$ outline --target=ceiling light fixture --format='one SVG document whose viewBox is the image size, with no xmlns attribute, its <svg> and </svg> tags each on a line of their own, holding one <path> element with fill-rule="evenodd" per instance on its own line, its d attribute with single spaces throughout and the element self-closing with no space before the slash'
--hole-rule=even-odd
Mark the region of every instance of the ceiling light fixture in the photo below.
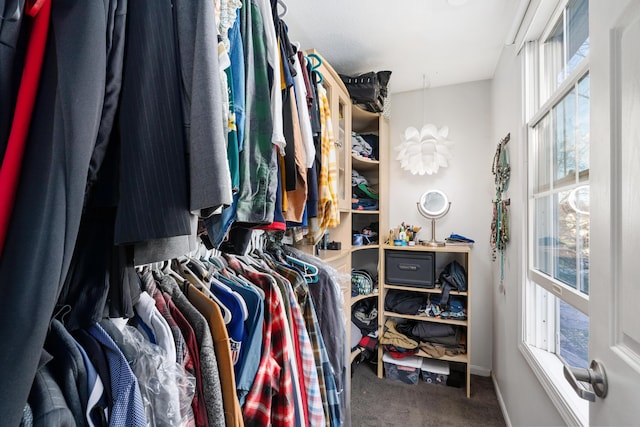
<svg viewBox="0 0 640 427">
<path fill-rule="evenodd" d="M 406 128 L 402 136 L 402 142 L 399 146 L 395 148 L 399 152 L 396 159 L 401 162 L 401 168 L 410 172 L 415 175 L 436 174 L 441 167 L 447 167 L 452 156 L 449 147 L 454 143 L 448 139 L 448 127 L 444 126 L 440 128 L 433 124 L 424 124 L 420 131 L 412 126 Z M 423 119 L 426 123 L 425 110 L 425 99 L 427 86 L 426 79 L 426 75 L 423 75 Z"/>
</svg>

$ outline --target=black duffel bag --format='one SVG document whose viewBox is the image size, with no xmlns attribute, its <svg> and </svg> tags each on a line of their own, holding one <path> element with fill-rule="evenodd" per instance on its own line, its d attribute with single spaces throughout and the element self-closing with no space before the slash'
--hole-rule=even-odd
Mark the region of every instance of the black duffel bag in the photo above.
<svg viewBox="0 0 640 427">
<path fill-rule="evenodd" d="M 392 71 L 381 71 L 377 72 L 370 72 L 355 76 L 339 75 L 348 90 L 353 103 L 363 106 L 367 110 L 373 112 L 382 112 L 384 107 L 384 101 L 388 94 L 387 87 L 390 77 Z"/>
<path fill-rule="evenodd" d="M 423 293 L 409 291 L 390 289 L 385 296 L 384 309 L 390 311 L 402 314 L 417 315 L 421 309 L 425 308 L 427 304 L 427 295 Z"/>
</svg>

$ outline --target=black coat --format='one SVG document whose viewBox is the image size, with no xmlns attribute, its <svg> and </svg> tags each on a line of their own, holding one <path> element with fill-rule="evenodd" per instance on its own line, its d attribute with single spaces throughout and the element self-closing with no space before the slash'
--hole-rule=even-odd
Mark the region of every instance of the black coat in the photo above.
<svg viewBox="0 0 640 427">
<path fill-rule="evenodd" d="M 89 164 L 99 126 L 104 99 L 106 66 L 107 0 L 55 0 L 52 5 L 49 34 L 39 88 L 34 109 L 13 211 L 0 264 L 0 299 L 4 308 L 0 311 L 0 334 L 3 344 L 0 348 L 0 415 L 3 425 L 18 425 L 37 369 L 40 355 L 59 290 L 68 270 L 79 228 Z"/>
</svg>

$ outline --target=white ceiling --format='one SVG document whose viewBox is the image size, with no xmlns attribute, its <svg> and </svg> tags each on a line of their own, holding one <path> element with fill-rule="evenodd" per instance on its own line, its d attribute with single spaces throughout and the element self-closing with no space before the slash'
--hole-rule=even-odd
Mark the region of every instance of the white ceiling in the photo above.
<svg viewBox="0 0 640 427">
<path fill-rule="evenodd" d="M 369 71 L 392 70 L 389 89 L 393 93 L 492 78 L 502 48 L 516 16 L 520 0 L 289 0 L 285 0 L 288 10 L 284 18 L 289 28 L 289 35 L 292 42 L 299 42 L 302 49 L 316 48 L 339 73 L 352 75 Z"/>
</svg>

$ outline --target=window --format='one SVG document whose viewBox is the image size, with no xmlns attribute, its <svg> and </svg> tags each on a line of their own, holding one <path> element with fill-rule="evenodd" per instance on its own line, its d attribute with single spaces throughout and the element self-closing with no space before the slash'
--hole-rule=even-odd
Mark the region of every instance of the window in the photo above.
<svg viewBox="0 0 640 427">
<path fill-rule="evenodd" d="M 562 373 L 562 358 L 569 365 L 586 368 L 588 364 L 589 319 L 588 315 L 589 273 L 589 63 L 588 0 L 564 0 L 560 5 L 541 37 L 526 49 L 528 67 L 525 77 L 527 105 L 533 107 L 527 112 L 529 133 L 528 140 L 529 174 L 527 199 L 529 222 L 527 272 L 525 299 L 525 343 L 532 360 L 536 359 L 538 377 L 554 385 L 545 388 L 557 394 L 552 400 L 563 402 L 571 424 L 588 422 L 588 409 L 585 403 L 575 399 L 575 393 L 569 388 L 567 394 L 562 391 L 566 386 Z"/>
</svg>

